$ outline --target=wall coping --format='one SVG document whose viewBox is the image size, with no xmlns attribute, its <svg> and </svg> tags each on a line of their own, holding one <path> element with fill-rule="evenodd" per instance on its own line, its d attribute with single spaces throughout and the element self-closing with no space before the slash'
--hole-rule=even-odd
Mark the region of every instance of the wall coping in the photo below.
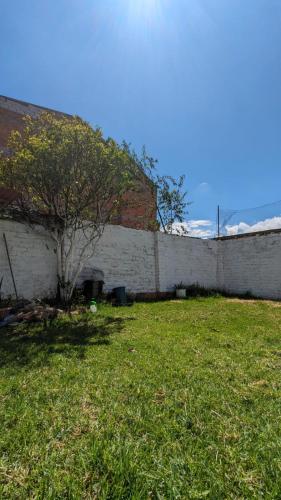
<svg viewBox="0 0 281 500">
<path fill-rule="evenodd" d="M 219 241 L 221 241 L 233 239 L 238 239 L 251 237 L 262 236 L 272 234 L 280 234 L 281 232 L 281 228 L 279 229 L 271 229 L 262 231 L 258 231 L 254 232 L 246 233 L 234 235 L 222 236 L 214 238 L 214 240 Z"/>
<path fill-rule="evenodd" d="M 27 115 L 28 113 L 28 109 L 29 107 L 36 108 L 40 111 L 48 111 L 57 114 L 65 116 L 73 116 L 69 114 L 68 113 L 57 110 L 43 106 L 31 103 L 27 101 L 25 101 L 10 97 L 2 95 L 0 95 L 0 109 L 1 107 L 1 100 L 8 103 L 9 102 L 16 103 L 27 108 Z M 19 114 L 23 114 L 24 113 L 19 113 L 19 111 L 13 111 L 12 109 L 9 111 L 15 112 Z M 9 109 L 7 108 L 1 108 L 4 109 Z"/>
</svg>

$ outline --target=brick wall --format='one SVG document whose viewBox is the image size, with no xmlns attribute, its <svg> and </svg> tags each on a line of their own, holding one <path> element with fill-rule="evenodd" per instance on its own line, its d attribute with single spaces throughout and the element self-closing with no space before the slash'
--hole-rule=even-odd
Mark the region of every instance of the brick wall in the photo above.
<svg viewBox="0 0 281 500">
<path fill-rule="evenodd" d="M 23 117 L 27 114 L 35 118 L 43 111 L 51 111 L 59 114 L 60 115 L 64 115 L 64 114 L 28 103 L 14 99 L 9 98 L 4 96 L 0 96 L 0 149 L 6 148 L 8 138 L 12 130 L 17 130 L 21 131 L 23 128 Z"/>
<path fill-rule="evenodd" d="M 4 296 L 13 295 L 13 286 L 10 274 L 8 261 L 4 244 L 3 233 L 5 233 L 7 240 L 19 295 L 27 298 L 46 297 L 54 294 L 56 289 L 56 258 L 53 242 L 47 237 L 39 236 L 23 225 L 18 223 L 0 220 L 0 280 L 3 275 L 3 291 Z M 126 285 L 127 289 L 139 293 L 154 293 L 156 280 L 155 272 L 154 232 L 130 229 L 120 226 L 107 226 L 102 238 L 97 245 L 95 256 L 86 266 L 102 270 L 104 274 L 105 288 L 110 291 L 114 287 Z"/>
<path fill-rule="evenodd" d="M 143 175 L 143 180 L 136 182 L 135 188 L 127 193 L 124 198 L 124 202 L 117 217 L 112 220 L 112 224 L 116 224 L 131 228 L 147 230 L 157 230 L 156 201 L 156 192 L 152 187 L 150 181 Z M 26 114 L 36 117 L 43 111 L 50 111 L 62 116 L 70 116 L 62 113 L 21 101 L 0 96 L 0 149 L 6 149 L 8 137 L 12 130 L 22 130 L 23 126 L 23 122 L 22 118 Z M 0 193 L 0 205 L 1 203 L 1 191 Z"/>
<path fill-rule="evenodd" d="M 187 285 L 198 283 L 203 286 L 210 288 L 216 288 L 216 270 L 217 248 L 217 242 L 212 240 L 203 240 L 195 238 L 183 237 L 168 235 L 158 233 L 159 270 L 160 280 L 160 291 L 171 291 L 176 283 L 180 283 L 182 281 Z"/>
<path fill-rule="evenodd" d="M 281 232 L 265 232 L 267 233 L 249 235 L 242 237 L 227 238 L 223 240 L 218 240 L 218 259 L 217 276 L 218 288 L 222 289 L 228 292 L 241 294 L 249 292 L 258 297 L 272 298 L 277 300 L 281 298 Z"/>
<path fill-rule="evenodd" d="M 188 283 L 199 282 L 207 286 L 215 286 L 216 266 L 215 242 L 209 242 L 202 240 L 166 235 L 156 232 L 131 229 L 120 226 L 107 226 L 103 236 L 97 246 L 94 258 L 86 266 L 102 270 L 104 274 L 105 289 L 110 291 L 115 287 L 125 285 L 129 291 L 146 294 L 171 291 L 176 283 L 182 281 Z M 15 222 L 0 220 L 0 280 L 3 275 L 3 292 L 5 296 L 13 294 L 13 286 L 10 274 L 8 261 L 2 236 L 4 231 L 6 235 L 18 290 L 20 295 L 29 298 L 53 295 L 56 289 L 56 258 L 53 242 L 47 237 L 37 235 L 23 225 Z"/>
<path fill-rule="evenodd" d="M 20 224 L 0 220 L 0 281 L 3 276 L 2 295 L 7 296 L 14 295 L 13 285 L 9 268 L 9 264 L 3 238 L 5 232 L 8 245 L 9 251 L 19 295 L 25 298 L 29 298 L 51 296 L 55 294 L 56 286 L 56 258 L 52 241 L 42 236 L 27 230 L 26 227 Z"/>
<path fill-rule="evenodd" d="M 120 225 L 130 228 L 154 231 L 158 229 L 156 201 L 156 192 L 154 188 L 144 175 L 143 180 L 136 182 L 134 189 L 127 192 L 124 196 L 119 213 L 110 223 Z"/>
<path fill-rule="evenodd" d="M 19 114 L 0 107 L 0 149 L 5 149 L 7 145 L 8 138 L 10 134 L 13 130 L 22 130 L 23 126 L 22 115 Z"/>
<path fill-rule="evenodd" d="M 253 295 L 265 298 L 281 299 L 281 232 L 270 232 L 262 234 L 253 234 L 243 238 L 230 238 L 219 240 L 204 240 L 167 235 L 157 232 L 152 232 L 111 225 L 107 227 L 102 239 L 98 243 L 95 256 L 87 266 L 103 270 L 106 290 L 125 285 L 129 291 L 140 293 L 171 292 L 175 284 L 182 281 L 186 284 L 198 283 L 209 288 L 223 289 L 228 292 L 240 294 L 250 291 Z M 0 281 L 3 276 L 2 293 L 6 296 L 13 295 L 13 287 L 3 237 L 3 231 L 6 235 L 18 290 L 20 295 L 27 298 L 43 297 L 54 294 L 56 290 L 56 257 L 53 243 L 49 238 L 26 229 L 23 225 L 13 222 L 0 220 Z"/>
</svg>

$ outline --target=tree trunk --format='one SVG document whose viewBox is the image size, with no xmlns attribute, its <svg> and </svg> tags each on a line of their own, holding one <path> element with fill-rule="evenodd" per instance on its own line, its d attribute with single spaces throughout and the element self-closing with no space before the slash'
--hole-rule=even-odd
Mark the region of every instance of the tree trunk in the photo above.
<svg viewBox="0 0 281 500">
<path fill-rule="evenodd" d="M 57 269 L 60 298 L 63 304 L 67 306 L 70 302 L 74 291 L 77 280 L 81 271 L 85 263 L 79 262 L 77 266 L 75 266 L 75 233 L 72 234 L 71 238 L 67 238 L 65 232 L 58 238 L 57 245 Z"/>
<path fill-rule="evenodd" d="M 64 233 L 58 237 L 57 246 L 57 269 L 58 281 L 60 300 L 64 305 L 68 305 L 70 301 L 71 297 L 69 293 L 69 285 L 67 279 L 67 265 L 65 251 L 65 238 Z"/>
<path fill-rule="evenodd" d="M 94 244 L 94 239 L 84 243 L 80 249 L 77 245 L 77 235 L 76 231 L 72 231 L 68 236 L 65 230 L 56 237 L 57 249 L 57 269 L 60 298 L 63 304 L 67 306 L 70 302 L 79 276 L 87 261 L 93 256 L 95 247 Z"/>
</svg>

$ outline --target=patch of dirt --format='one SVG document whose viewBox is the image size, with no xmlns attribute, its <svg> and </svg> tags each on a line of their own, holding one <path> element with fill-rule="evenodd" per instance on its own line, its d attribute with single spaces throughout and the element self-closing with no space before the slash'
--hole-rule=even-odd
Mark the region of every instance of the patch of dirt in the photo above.
<svg viewBox="0 0 281 500">
<path fill-rule="evenodd" d="M 265 380 L 257 380 L 259 381 L 255 381 L 249 384 L 250 387 L 266 387 L 270 384 Z"/>
<path fill-rule="evenodd" d="M 226 298 L 227 302 L 236 303 L 243 303 L 251 305 L 261 303 L 267 304 L 272 306 L 273 307 L 281 308 L 281 302 L 270 300 L 255 299 L 231 298 Z"/>
<path fill-rule="evenodd" d="M 275 307 L 280 308 L 281 306 L 281 302 L 267 300 L 265 301 L 264 302 L 272 306 L 273 307 Z"/>
</svg>

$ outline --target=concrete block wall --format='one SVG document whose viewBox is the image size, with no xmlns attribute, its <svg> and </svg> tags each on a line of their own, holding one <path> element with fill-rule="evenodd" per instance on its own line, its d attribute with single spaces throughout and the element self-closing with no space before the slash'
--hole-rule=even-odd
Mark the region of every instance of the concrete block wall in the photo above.
<svg viewBox="0 0 281 500">
<path fill-rule="evenodd" d="M 218 240 L 204 240 L 167 235 L 159 233 L 131 229 L 113 225 L 107 227 L 102 238 L 98 243 L 94 258 L 86 265 L 102 270 L 104 274 L 105 289 L 109 291 L 115 287 L 125 285 L 129 291 L 140 293 L 170 292 L 175 284 L 182 281 L 186 284 L 198 283 L 209 288 L 215 288 L 238 294 L 250 291 L 253 295 L 266 298 L 281 298 L 281 232 L 272 232 L 264 234 Z M 14 295 L 13 288 L 3 237 L 4 232 L 6 235 L 19 295 L 27 298 L 46 297 L 56 294 L 56 256 L 52 240 L 42 234 L 37 234 L 23 225 L 13 222 L 0 220 L 0 280 L 3 275 L 2 295 L 7 296 Z"/>
</svg>

